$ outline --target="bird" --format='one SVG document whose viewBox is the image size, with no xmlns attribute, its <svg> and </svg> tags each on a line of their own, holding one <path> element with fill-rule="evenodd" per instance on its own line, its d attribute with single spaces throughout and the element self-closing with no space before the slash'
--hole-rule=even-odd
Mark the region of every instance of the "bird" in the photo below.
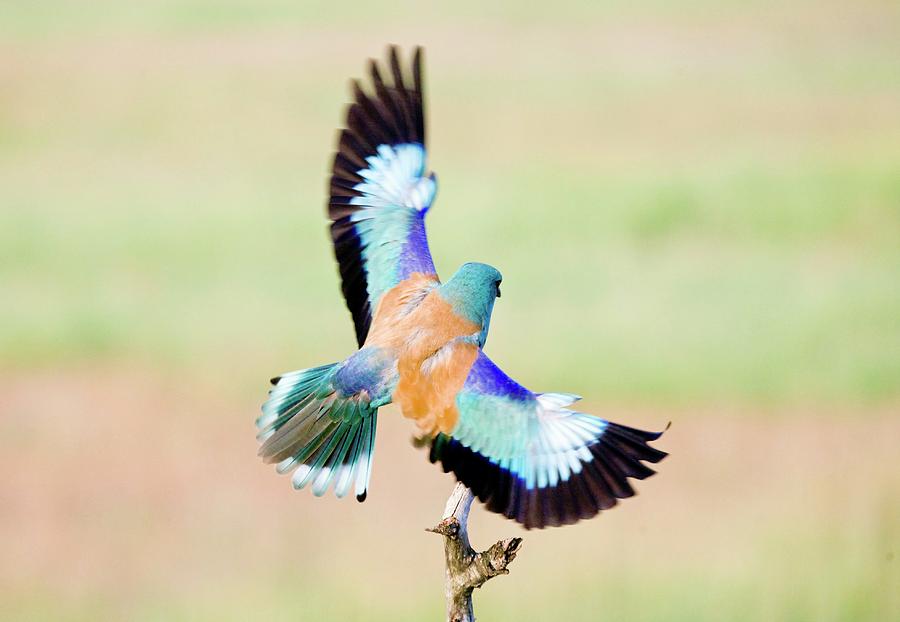
<svg viewBox="0 0 900 622">
<path fill-rule="evenodd" d="M 366 499 L 372 473 L 378 410 L 387 404 L 397 404 L 404 417 L 411 419 L 432 463 L 437 463 L 473 492 L 488 510 L 518 522 L 527 529 L 566 525 L 594 516 L 636 493 L 628 479 L 642 480 L 655 473 L 646 463 L 659 463 L 668 453 L 649 445 L 662 435 L 611 422 L 571 408 L 580 397 L 571 393 L 533 392 L 510 377 L 484 353 L 494 303 L 501 295 L 502 274 L 489 264 L 466 262 L 445 282 L 438 278 L 426 236 L 425 219 L 435 200 L 438 178 L 427 169 L 422 47 L 415 47 L 407 63 L 398 47 L 391 45 L 384 61 L 368 61 L 369 82 L 351 81 L 353 101 L 347 109 L 345 126 L 339 132 L 328 185 L 327 213 L 343 294 L 352 318 L 359 349 L 343 361 L 285 373 L 275 377 L 257 424 L 260 457 L 281 473 L 290 473 L 294 489 L 310 486 L 315 497 L 332 489 L 339 499 L 353 492 L 359 502 Z"/>
</svg>

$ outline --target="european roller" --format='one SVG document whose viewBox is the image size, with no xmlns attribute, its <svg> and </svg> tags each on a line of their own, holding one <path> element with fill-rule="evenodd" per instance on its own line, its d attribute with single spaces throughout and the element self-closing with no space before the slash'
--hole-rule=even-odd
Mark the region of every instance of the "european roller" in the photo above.
<svg viewBox="0 0 900 622">
<path fill-rule="evenodd" d="M 620 425 L 571 408 L 580 398 L 574 394 L 533 392 L 512 379 L 484 353 L 493 307 L 500 294 L 501 272 L 483 263 L 465 263 L 444 283 L 438 278 L 426 238 L 425 218 L 435 199 L 437 179 L 427 168 L 421 48 L 415 49 L 409 66 L 401 62 L 397 47 L 390 47 L 386 66 L 369 63 L 370 85 L 352 82 L 353 102 L 348 108 L 345 128 L 341 130 L 331 172 L 327 213 L 344 296 L 354 323 L 359 350 L 341 362 L 285 373 L 272 380 L 273 387 L 257 421 L 261 457 L 292 477 L 294 489 L 309 486 L 317 497 L 332 488 L 339 498 L 353 492 L 359 501 L 365 500 L 371 478 L 378 408 L 395 402 L 429 448 L 429 458 L 470 488 L 486 508 L 532 528 L 563 525 L 590 518 L 635 494 L 628 478 L 644 479 L 655 472 L 644 463 L 656 463 L 668 454 L 648 445 L 662 434 Z"/>
</svg>

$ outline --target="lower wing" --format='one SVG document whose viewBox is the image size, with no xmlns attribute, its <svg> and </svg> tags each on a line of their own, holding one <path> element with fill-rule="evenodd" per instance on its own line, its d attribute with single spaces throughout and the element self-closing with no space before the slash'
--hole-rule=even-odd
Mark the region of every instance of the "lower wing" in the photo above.
<svg viewBox="0 0 900 622">
<path fill-rule="evenodd" d="M 627 478 L 644 479 L 656 473 L 643 462 L 657 463 L 668 454 L 647 444 L 663 434 L 635 429 L 566 408 L 580 398 L 572 394 L 534 393 L 512 380 L 480 350 L 456 401 L 458 417 L 452 429 L 433 438 L 430 457 L 433 462 L 441 462 L 445 471 L 452 472 L 492 511 L 513 519 L 529 528 L 565 525 L 595 516 L 598 512 L 611 508 L 621 499 L 635 494 Z"/>
</svg>

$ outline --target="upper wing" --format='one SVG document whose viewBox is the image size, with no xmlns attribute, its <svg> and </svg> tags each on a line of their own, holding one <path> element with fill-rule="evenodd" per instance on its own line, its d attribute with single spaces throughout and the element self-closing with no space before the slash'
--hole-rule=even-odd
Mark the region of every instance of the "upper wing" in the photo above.
<svg viewBox="0 0 900 622">
<path fill-rule="evenodd" d="M 374 93 L 366 94 L 357 80 L 352 83 L 355 101 L 348 109 L 346 127 L 341 131 L 332 171 L 328 212 L 336 257 L 340 267 L 343 294 L 353 317 L 359 346 L 364 344 L 372 317 L 383 294 L 413 273 L 435 274 L 435 270 L 426 239 L 424 217 L 435 196 L 436 182 L 434 175 L 425 176 L 426 158 L 422 87 L 421 48 L 416 48 L 412 60 L 412 75 L 404 75 L 396 46 L 389 47 L 390 80 L 386 83 L 375 60 L 369 65 Z"/>
<path fill-rule="evenodd" d="M 432 443 L 431 461 L 441 461 L 445 471 L 451 471 L 483 501 L 488 509 L 514 519 L 528 528 L 570 524 L 616 505 L 617 500 L 635 494 L 626 478 L 643 479 L 655 473 L 641 461 L 658 462 L 668 454 L 646 444 L 662 435 L 630 428 L 566 408 L 580 397 L 571 394 L 533 393 L 510 378 L 480 351 L 455 402 L 460 416 L 449 434 L 439 434 Z"/>
</svg>

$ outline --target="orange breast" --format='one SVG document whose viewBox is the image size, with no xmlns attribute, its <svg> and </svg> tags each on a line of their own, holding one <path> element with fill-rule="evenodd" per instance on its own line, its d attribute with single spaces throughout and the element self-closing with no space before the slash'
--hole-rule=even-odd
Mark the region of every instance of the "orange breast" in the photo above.
<svg viewBox="0 0 900 622">
<path fill-rule="evenodd" d="M 461 389 L 478 353 L 477 345 L 459 340 L 481 331 L 480 326 L 455 314 L 450 304 L 434 291 L 435 275 L 417 275 L 411 277 L 385 294 L 375 314 L 366 344 L 392 348 L 397 355 L 399 379 L 393 397 L 405 416 L 415 420 L 422 433 L 432 435 L 438 432 L 450 432 L 455 425 L 458 415 L 454 399 Z"/>
<path fill-rule="evenodd" d="M 427 435 L 433 435 L 439 432 L 449 433 L 454 427 L 458 418 L 458 411 L 455 402 L 455 397 L 462 388 L 468 374 L 477 356 L 478 346 L 471 343 L 455 342 L 446 345 L 430 357 L 422 360 L 417 357 L 407 356 L 400 359 L 399 365 L 400 379 L 393 397 L 394 401 L 399 404 L 404 416 L 415 420 L 420 431 Z"/>
<path fill-rule="evenodd" d="M 434 274 L 415 273 L 384 294 L 375 310 L 365 345 L 370 345 L 393 348 L 402 346 L 407 334 L 415 325 L 414 317 L 427 295 L 439 282 Z"/>
</svg>

